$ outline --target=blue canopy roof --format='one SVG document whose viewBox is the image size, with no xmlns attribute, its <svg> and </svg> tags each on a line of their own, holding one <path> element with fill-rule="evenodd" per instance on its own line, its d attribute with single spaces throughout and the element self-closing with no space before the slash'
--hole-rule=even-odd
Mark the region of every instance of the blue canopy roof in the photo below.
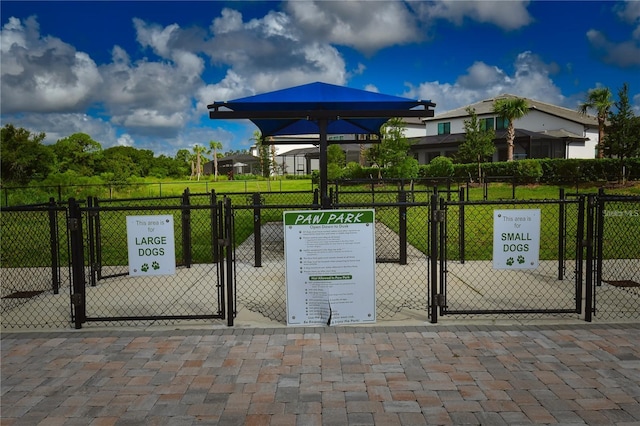
<svg viewBox="0 0 640 426">
<path fill-rule="evenodd" d="M 241 118 L 250 119 L 260 130 L 263 137 L 286 135 L 318 134 L 322 131 L 317 124 L 321 121 L 326 123 L 326 134 L 379 134 L 381 126 L 392 117 L 433 117 L 434 111 L 428 108 L 436 105 L 428 101 L 415 100 L 318 82 L 290 88 L 224 102 L 215 102 L 209 106 L 211 119 L 236 119 Z"/>
</svg>

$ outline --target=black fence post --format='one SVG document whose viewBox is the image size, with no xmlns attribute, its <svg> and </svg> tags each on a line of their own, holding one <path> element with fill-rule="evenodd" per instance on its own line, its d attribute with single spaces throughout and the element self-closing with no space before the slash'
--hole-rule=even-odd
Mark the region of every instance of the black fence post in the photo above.
<svg viewBox="0 0 640 426">
<path fill-rule="evenodd" d="M 512 199 L 516 200 L 516 191 L 517 181 L 517 177 L 514 175 L 512 178 Z"/>
<path fill-rule="evenodd" d="M 315 188 L 313 191 L 313 203 L 316 207 L 317 206 L 320 204 L 319 201 L 319 192 L 318 188 Z"/>
<path fill-rule="evenodd" d="M 594 308 L 593 299 L 593 270 L 594 258 L 593 254 L 594 238 L 594 218 L 596 214 L 596 203 L 594 195 L 588 195 L 587 202 L 587 221 L 586 230 L 587 234 L 585 242 L 586 248 L 586 274 L 585 297 L 586 301 L 585 306 L 585 321 L 591 322 Z"/>
<path fill-rule="evenodd" d="M 183 260 L 186 267 L 190 268 L 192 263 L 191 240 L 190 199 L 190 195 L 189 188 L 186 188 L 183 193 L 182 198 L 182 207 L 181 219 L 183 255 Z"/>
<path fill-rule="evenodd" d="M 96 212 L 93 208 L 94 204 L 94 197 L 88 197 L 87 200 L 88 222 L 88 230 L 89 254 L 90 276 L 90 284 L 92 287 L 96 287 L 96 253 L 95 222 Z"/>
<path fill-rule="evenodd" d="M 49 202 L 49 209 L 48 213 L 49 217 L 51 263 L 52 285 L 53 294 L 59 294 L 59 285 L 60 281 L 59 270 L 60 264 L 59 266 L 58 235 L 58 225 L 56 209 L 57 205 L 54 197 L 50 197 Z"/>
<path fill-rule="evenodd" d="M 262 259 L 261 224 L 261 198 L 260 193 L 253 193 L 254 219 L 254 261 L 255 259 L 254 267 L 262 267 Z"/>
<path fill-rule="evenodd" d="M 430 283 L 431 287 L 430 298 L 430 313 L 431 323 L 435 324 L 438 320 L 438 238 L 438 201 L 437 186 L 431 195 L 430 206 L 430 210 L 431 214 L 429 219 L 430 223 Z"/>
<path fill-rule="evenodd" d="M 225 228 L 225 223 L 224 206 L 223 201 L 219 200 L 218 199 L 216 208 L 217 214 L 216 220 L 217 238 L 216 244 L 218 256 L 216 259 L 218 266 L 217 270 L 218 274 L 218 285 L 219 289 L 218 293 L 219 309 L 219 313 L 225 316 L 227 303 L 225 296 L 226 283 L 225 276 L 225 252 L 227 245 L 227 237 L 226 232 L 230 231 Z"/>
<path fill-rule="evenodd" d="M 93 206 L 96 212 L 94 219 L 95 231 L 95 244 L 96 266 L 96 278 L 99 282 L 102 278 L 102 234 L 100 214 L 99 205 L 99 201 L 98 197 L 94 197 L 93 202 Z"/>
<path fill-rule="evenodd" d="M 72 281 L 73 287 L 72 301 L 74 322 L 76 329 L 81 329 L 83 324 L 86 320 L 86 308 L 84 262 L 84 254 L 82 224 L 82 219 L 80 205 L 76 202 L 75 198 L 69 198 L 69 205 L 68 230 L 70 238 L 71 254 Z"/>
<path fill-rule="evenodd" d="M 399 265 L 407 265 L 407 218 L 406 193 L 404 189 L 400 190 L 398 195 L 399 209 L 399 218 L 398 216 L 399 224 Z"/>
<path fill-rule="evenodd" d="M 232 217 L 231 199 L 227 197 L 225 200 L 225 209 L 224 218 L 226 233 L 225 233 L 227 242 L 226 253 L 226 274 L 227 296 L 227 326 L 233 326 L 236 313 L 236 296 L 234 286 L 235 278 L 233 274 L 235 265 L 234 260 L 233 216 Z"/>
<path fill-rule="evenodd" d="M 582 196 L 578 196 L 578 215 L 577 217 L 578 221 L 577 225 L 576 246 L 575 284 L 576 304 L 576 313 L 582 313 L 582 308 L 583 280 L 584 279 L 583 272 L 584 248 L 584 233 L 585 211 L 585 198 Z"/>
<path fill-rule="evenodd" d="M 596 255 L 596 286 L 602 286 L 603 254 L 604 227 L 605 211 L 605 203 L 604 199 L 605 191 L 601 186 L 599 189 L 596 201 L 596 210 L 595 223 L 596 227 L 595 240 L 597 243 L 596 252 L 595 257 Z"/>
<path fill-rule="evenodd" d="M 465 257 L 466 253 L 465 240 L 465 189 L 460 187 L 459 192 L 459 202 L 460 200 L 459 209 L 459 251 L 460 263 L 463 264 L 465 263 Z"/>
<path fill-rule="evenodd" d="M 565 262 L 566 234 L 566 207 L 564 201 L 566 200 L 565 196 L 565 192 L 564 188 L 560 188 L 559 193 L 560 202 L 559 206 L 558 231 L 558 280 L 563 280 L 564 276 Z"/>
<path fill-rule="evenodd" d="M 212 262 L 214 263 L 218 262 L 219 255 L 218 236 L 218 217 L 217 200 L 217 196 L 215 190 L 211 190 L 210 194 L 210 198 L 209 202 L 211 207 L 210 219 L 211 225 L 211 233 L 212 255 Z"/>
</svg>

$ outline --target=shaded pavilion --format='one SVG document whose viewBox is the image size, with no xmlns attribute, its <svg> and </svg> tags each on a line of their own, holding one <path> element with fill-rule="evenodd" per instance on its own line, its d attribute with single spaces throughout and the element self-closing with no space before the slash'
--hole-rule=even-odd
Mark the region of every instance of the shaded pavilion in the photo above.
<svg viewBox="0 0 640 426">
<path fill-rule="evenodd" d="M 249 119 L 259 128 L 263 144 L 270 144 L 271 137 L 318 134 L 320 177 L 320 195 L 323 208 L 328 208 L 330 204 L 327 188 L 327 157 L 328 135 L 380 135 L 380 129 L 391 118 L 421 117 L 422 118 L 433 117 L 435 104 L 430 101 L 415 100 L 318 82 L 308 84 L 229 101 L 215 102 L 207 106 L 210 119 Z M 352 141 L 337 141 L 332 143 L 352 143 Z"/>
</svg>

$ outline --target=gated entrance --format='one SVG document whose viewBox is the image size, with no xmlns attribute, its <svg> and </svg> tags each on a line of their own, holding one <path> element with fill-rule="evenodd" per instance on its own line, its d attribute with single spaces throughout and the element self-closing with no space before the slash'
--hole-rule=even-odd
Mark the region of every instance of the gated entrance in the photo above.
<svg viewBox="0 0 640 426">
<path fill-rule="evenodd" d="M 217 201 L 214 194 L 192 195 L 187 192 L 181 197 L 153 199 L 117 200 L 100 200 L 91 197 L 83 207 L 72 199 L 69 204 L 70 218 L 70 235 L 74 281 L 72 301 L 74 309 L 73 316 L 76 329 L 86 322 L 187 320 L 206 319 L 224 319 L 229 308 L 234 309 L 227 299 L 233 298 L 233 275 L 226 274 L 225 264 L 231 257 L 226 231 L 223 203 Z M 175 236 L 175 241 L 167 241 L 163 236 L 162 242 L 175 248 L 175 273 L 161 274 L 163 248 L 152 247 L 153 241 L 147 243 L 144 236 L 134 239 L 141 244 L 133 248 L 128 240 L 127 217 L 145 226 L 157 225 L 160 216 Z M 142 267 L 133 275 L 130 268 L 132 249 L 135 256 L 140 251 Z M 233 314 L 228 316 L 229 325 L 233 325 Z"/>
<path fill-rule="evenodd" d="M 594 261 L 593 268 L 587 271 L 586 282 L 588 294 L 587 319 L 591 320 L 592 315 L 599 319 L 614 320 L 639 320 L 640 313 L 640 196 L 625 196 L 607 195 L 601 190 L 598 195 L 589 197 L 587 218 L 594 221 L 593 240 L 596 244 L 589 250 L 594 252 Z"/>
<path fill-rule="evenodd" d="M 434 198 L 432 202 L 431 265 L 431 322 L 437 322 L 437 315 L 528 314 L 580 314 L 583 310 L 582 265 L 582 241 L 584 206 L 581 198 L 568 199 L 562 198 L 558 200 L 512 201 L 454 201 Z M 539 215 L 540 224 L 535 229 L 518 232 L 518 228 L 525 229 L 526 223 L 533 216 Z M 540 249 L 536 259 L 527 259 L 535 249 Z"/>
</svg>

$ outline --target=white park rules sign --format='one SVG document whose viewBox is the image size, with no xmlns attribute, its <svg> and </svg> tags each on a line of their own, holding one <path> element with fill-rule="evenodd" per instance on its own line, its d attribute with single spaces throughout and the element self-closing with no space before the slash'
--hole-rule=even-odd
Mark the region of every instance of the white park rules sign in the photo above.
<svg viewBox="0 0 640 426">
<path fill-rule="evenodd" d="M 537 269 L 539 262 L 540 232 L 540 209 L 521 209 L 519 210 L 494 210 L 493 257 L 493 269 Z"/>
<path fill-rule="evenodd" d="M 287 325 L 329 325 L 363 323 L 374 323 L 376 319 L 375 235 L 375 210 L 321 210 L 284 212 L 287 304 Z"/>
<path fill-rule="evenodd" d="M 147 216 L 127 216 L 126 220 L 127 228 L 129 271 L 129 276 L 162 275 L 170 275 L 175 274 L 174 218 L 170 215 L 149 215 Z"/>
</svg>

